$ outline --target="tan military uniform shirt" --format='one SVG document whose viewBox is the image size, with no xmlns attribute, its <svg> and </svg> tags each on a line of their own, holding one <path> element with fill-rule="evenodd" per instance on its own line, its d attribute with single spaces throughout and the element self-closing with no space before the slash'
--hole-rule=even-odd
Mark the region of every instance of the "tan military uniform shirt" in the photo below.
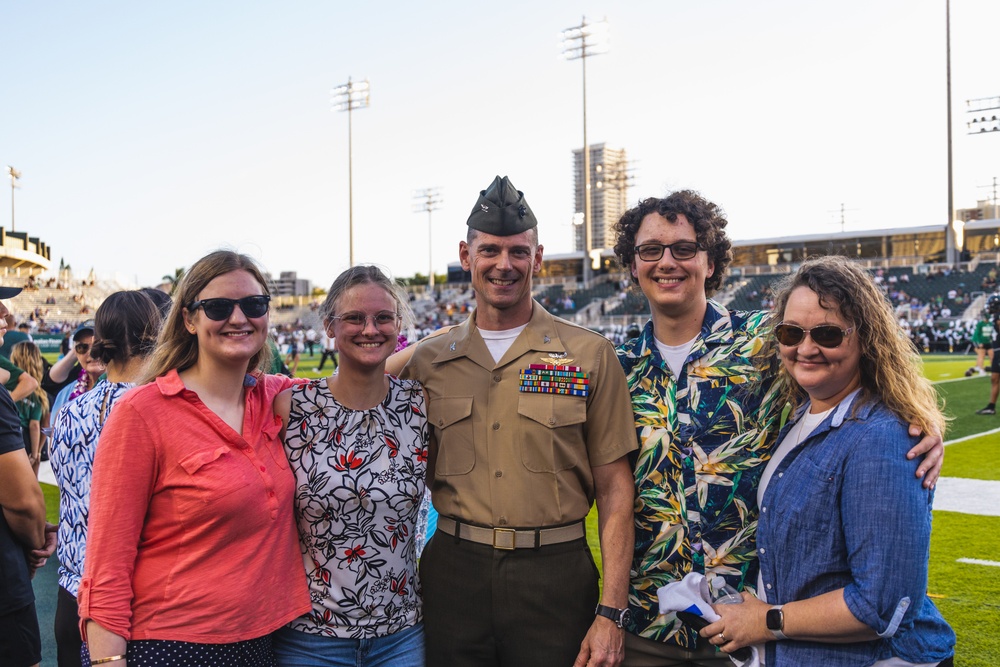
<svg viewBox="0 0 1000 667">
<path fill-rule="evenodd" d="M 475 314 L 450 332 L 419 343 L 401 376 L 420 381 L 426 389 L 428 420 L 431 427 L 431 460 L 435 462 L 432 499 L 439 514 L 486 526 L 521 528 L 556 526 L 585 518 L 595 497 L 592 467 L 610 463 L 637 448 L 632 411 L 624 374 L 610 342 L 594 332 L 554 317 L 535 301 L 531 320 L 497 364 L 475 326 Z M 588 376 L 587 396 L 520 392 L 520 372 L 532 364 L 576 365 Z"/>
</svg>

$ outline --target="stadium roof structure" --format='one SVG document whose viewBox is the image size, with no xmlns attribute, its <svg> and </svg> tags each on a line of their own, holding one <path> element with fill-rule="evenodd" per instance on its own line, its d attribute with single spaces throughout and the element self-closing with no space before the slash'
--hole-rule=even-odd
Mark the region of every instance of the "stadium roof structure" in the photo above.
<svg viewBox="0 0 1000 667">
<path fill-rule="evenodd" d="M 30 236 L 24 232 L 11 232 L 0 226 L 0 269 L 15 270 L 29 274 L 35 274 L 45 272 L 51 268 L 50 249 L 47 245 L 37 237 Z"/>
<path fill-rule="evenodd" d="M 819 241 L 853 240 L 863 238 L 873 238 L 886 236 L 905 235 L 939 232 L 944 232 L 945 225 L 926 225 L 921 226 L 890 228 L 837 232 L 830 232 L 790 236 L 782 236 L 766 238 L 744 239 L 733 240 L 733 247 L 745 247 L 761 245 L 779 245 L 793 243 L 805 243 Z M 969 223 L 965 223 L 967 228 Z"/>
</svg>

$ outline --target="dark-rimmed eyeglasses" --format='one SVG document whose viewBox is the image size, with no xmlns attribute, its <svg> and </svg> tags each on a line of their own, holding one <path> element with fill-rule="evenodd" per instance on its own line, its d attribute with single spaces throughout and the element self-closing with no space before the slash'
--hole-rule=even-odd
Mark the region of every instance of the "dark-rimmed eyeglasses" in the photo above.
<svg viewBox="0 0 1000 667">
<path fill-rule="evenodd" d="M 340 320 L 342 324 L 351 329 L 364 329 L 370 319 L 378 330 L 384 333 L 390 333 L 394 331 L 399 318 L 397 313 L 389 311 L 382 311 L 372 315 L 359 312 L 350 312 L 342 315 L 329 317 L 332 320 Z"/>
<path fill-rule="evenodd" d="M 267 295 L 255 295 L 238 299 L 220 298 L 212 298 L 191 302 L 187 307 L 188 311 L 192 313 L 200 307 L 209 319 L 215 321 L 223 321 L 231 316 L 237 303 L 246 318 L 258 318 L 264 316 L 269 311 L 269 302 L 271 297 Z"/>
<path fill-rule="evenodd" d="M 74 349 L 77 355 L 84 355 L 89 353 L 91 348 L 91 344 L 87 343 L 75 343 Z"/>
<path fill-rule="evenodd" d="M 690 241 L 679 241 L 672 244 L 646 243 L 639 245 L 634 248 L 637 257 L 644 261 L 657 261 L 662 258 L 665 250 L 669 249 L 671 256 L 676 260 L 680 261 L 692 259 L 702 247 L 698 242 Z"/>
<path fill-rule="evenodd" d="M 807 333 L 816 345 L 826 348 L 835 348 L 840 346 L 846 337 L 853 332 L 855 328 L 842 329 L 834 325 L 822 325 L 807 329 L 795 325 L 780 323 L 774 329 L 774 334 L 780 344 L 792 347 L 799 345 L 804 339 Z"/>
</svg>

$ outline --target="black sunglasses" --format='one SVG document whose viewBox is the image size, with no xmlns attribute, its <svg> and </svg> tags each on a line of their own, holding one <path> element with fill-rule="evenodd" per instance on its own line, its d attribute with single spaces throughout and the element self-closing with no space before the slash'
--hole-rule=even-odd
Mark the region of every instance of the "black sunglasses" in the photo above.
<svg viewBox="0 0 1000 667">
<path fill-rule="evenodd" d="M 74 347 L 75 352 L 79 355 L 87 354 L 91 350 L 91 345 L 87 343 L 76 343 Z"/>
<path fill-rule="evenodd" d="M 239 304 L 241 310 L 247 318 L 259 318 L 268 313 L 270 296 L 266 295 L 257 295 L 244 297 L 239 299 L 219 298 L 213 298 L 195 301 L 190 303 L 187 308 L 191 313 L 201 307 L 209 319 L 217 321 L 225 320 L 232 315 L 235 305 Z"/>
<path fill-rule="evenodd" d="M 807 333 L 816 345 L 826 348 L 837 348 L 843 343 L 845 337 L 851 334 L 855 328 L 842 329 L 834 325 L 822 325 L 808 329 L 804 329 L 796 325 L 781 323 L 774 328 L 774 334 L 781 345 L 789 346 L 798 346 L 803 340 Z"/>
<path fill-rule="evenodd" d="M 699 243 L 692 241 L 679 241 L 672 244 L 646 243 L 634 247 L 634 251 L 639 258 L 644 261 L 657 261 L 661 259 L 665 249 L 669 249 L 671 256 L 676 260 L 682 261 L 692 259 L 702 247 Z"/>
</svg>

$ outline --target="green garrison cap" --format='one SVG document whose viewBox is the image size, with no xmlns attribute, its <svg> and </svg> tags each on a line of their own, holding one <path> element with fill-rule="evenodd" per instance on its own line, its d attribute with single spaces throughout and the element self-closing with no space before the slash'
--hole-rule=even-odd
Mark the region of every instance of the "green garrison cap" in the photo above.
<svg viewBox="0 0 1000 667">
<path fill-rule="evenodd" d="M 498 176 L 486 190 L 481 192 L 476 205 L 468 218 L 467 225 L 471 228 L 497 236 L 512 236 L 533 228 L 537 226 L 537 220 L 524 198 L 523 192 L 517 190 L 506 176 Z"/>
</svg>

